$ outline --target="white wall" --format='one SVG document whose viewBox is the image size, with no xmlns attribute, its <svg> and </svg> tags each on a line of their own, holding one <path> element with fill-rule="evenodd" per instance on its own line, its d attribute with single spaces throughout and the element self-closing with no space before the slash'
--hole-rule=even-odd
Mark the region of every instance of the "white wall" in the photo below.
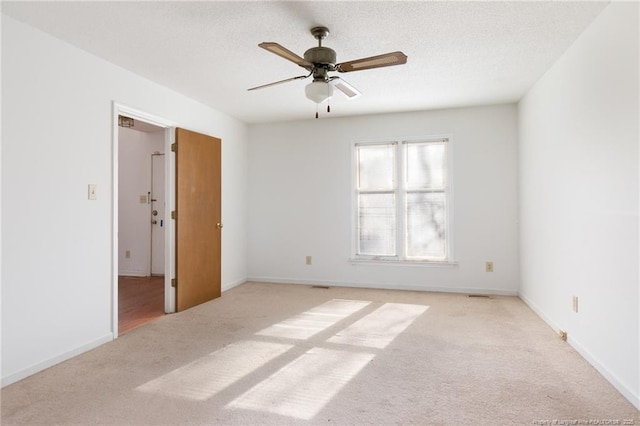
<svg viewBox="0 0 640 426">
<path fill-rule="evenodd" d="M 519 286 L 517 204 L 517 112 L 515 104 L 494 106 L 347 118 L 327 118 L 289 123 L 250 125 L 249 162 L 249 276 L 250 280 L 409 289 L 516 294 Z M 351 246 L 351 150 L 353 141 L 415 136 L 451 134 L 454 166 L 454 249 L 458 267 L 432 267 L 353 264 L 349 262 Z M 485 261 L 494 261 L 495 273 L 485 273 Z M 304 265 L 307 254 L 313 257 L 313 266 Z"/>
<path fill-rule="evenodd" d="M 113 101 L 172 121 L 180 126 L 221 138 L 223 142 L 222 200 L 224 221 L 222 278 L 223 290 L 246 280 L 246 176 L 247 128 L 243 123 L 118 67 L 3 15 L 2 22 L 2 382 L 6 384 L 111 339 L 111 291 L 112 133 Z M 97 201 L 87 201 L 88 183 L 97 184 Z"/>
<path fill-rule="evenodd" d="M 520 173 L 522 298 L 555 328 L 567 330 L 569 342 L 598 369 L 629 399 L 640 409 L 639 246 L 639 84 L 638 3 L 613 3 L 607 8 L 527 94 L 519 104 L 520 142 Z M 572 295 L 579 296 L 579 313 L 572 313 Z"/>
<path fill-rule="evenodd" d="M 164 130 L 153 132 L 145 132 L 119 127 L 118 171 L 119 175 L 118 208 L 119 241 L 118 260 L 119 275 L 136 276 L 146 276 L 150 274 L 150 256 L 151 226 L 150 203 L 140 203 L 140 196 L 147 198 L 148 193 L 151 189 L 151 154 L 155 152 L 164 153 Z M 131 257 L 125 257 L 128 250 Z"/>
</svg>

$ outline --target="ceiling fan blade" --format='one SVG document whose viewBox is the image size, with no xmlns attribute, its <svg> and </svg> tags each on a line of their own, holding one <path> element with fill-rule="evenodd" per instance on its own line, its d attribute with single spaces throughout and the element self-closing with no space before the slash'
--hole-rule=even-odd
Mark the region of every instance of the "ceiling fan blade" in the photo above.
<svg viewBox="0 0 640 426">
<path fill-rule="evenodd" d="M 257 45 L 260 47 L 283 58 L 295 63 L 300 66 L 309 70 L 313 69 L 313 64 L 304 60 L 303 58 L 294 53 L 277 43 L 273 42 L 264 42 Z"/>
<path fill-rule="evenodd" d="M 350 99 L 355 98 L 361 95 L 360 91 L 339 77 L 335 76 L 330 78 L 330 81 L 332 85 L 346 95 Z"/>
<path fill-rule="evenodd" d="M 309 75 L 301 75 L 303 76 L 298 76 L 278 81 L 258 86 L 247 89 L 249 91 L 268 87 L 284 83 L 295 80 L 302 79 L 309 77 Z"/>
<path fill-rule="evenodd" d="M 370 69 L 374 68 L 398 65 L 405 64 L 407 61 L 407 57 L 403 52 L 397 51 L 395 52 L 359 59 L 338 64 L 335 66 L 337 71 L 342 72 L 347 72 Z"/>
</svg>

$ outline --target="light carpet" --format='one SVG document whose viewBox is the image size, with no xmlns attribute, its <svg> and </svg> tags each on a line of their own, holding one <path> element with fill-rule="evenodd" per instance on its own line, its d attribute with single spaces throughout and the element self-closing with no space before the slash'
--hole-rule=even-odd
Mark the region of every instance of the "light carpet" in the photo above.
<svg viewBox="0 0 640 426">
<path fill-rule="evenodd" d="M 102 346 L 2 389 L 2 425 L 53 425 L 277 425 L 300 424 L 375 425 L 379 424 L 452 425 L 560 424 L 571 421 L 606 421 L 640 425 L 639 412 L 579 355 L 517 297 L 474 298 L 459 294 L 338 288 L 323 289 L 296 285 L 247 283 L 225 292 L 221 298 L 184 312 L 163 317 Z"/>
</svg>

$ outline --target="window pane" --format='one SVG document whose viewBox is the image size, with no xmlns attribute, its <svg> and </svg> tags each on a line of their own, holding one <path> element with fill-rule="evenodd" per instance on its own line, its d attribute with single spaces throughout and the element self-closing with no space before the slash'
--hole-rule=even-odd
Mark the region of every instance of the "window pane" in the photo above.
<svg viewBox="0 0 640 426">
<path fill-rule="evenodd" d="M 445 193 L 406 193 L 407 257 L 418 258 L 427 258 L 437 260 L 444 260 L 446 256 L 445 211 Z"/>
<path fill-rule="evenodd" d="M 445 181 L 445 143 L 407 143 L 407 168 L 406 173 L 407 185 L 407 189 L 443 189 Z"/>
<path fill-rule="evenodd" d="M 358 254 L 383 256 L 396 254 L 396 237 L 395 198 L 394 194 L 360 194 L 358 198 L 359 232 L 359 243 Z"/>
<path fill-rule="evenodd" d="M 358 190 L 389 190 L 395 188 L 395 144 L 393 145 L 379 145 L 357 146 L 358 160 Z"/>
</svg>

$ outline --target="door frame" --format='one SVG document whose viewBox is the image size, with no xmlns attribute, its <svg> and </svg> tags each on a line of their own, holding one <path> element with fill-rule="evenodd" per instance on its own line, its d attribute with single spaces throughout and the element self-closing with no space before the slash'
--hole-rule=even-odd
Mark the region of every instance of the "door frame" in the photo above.
<svg viewBox="0 0 640 426">
<path fill-rule="evenodd" d="M 165 168 L 166 153 L 152 153 L 150 156 L 150 165 L 151 175 L 150 179 L 151 199 L 149 205 L 149 216 L 151 220 L 155 220 L 152 215 L 153 207 L 153 198 L 156 192 L 154 189 L 154 157 L 158 156 L 162 156 L 162 168 Z M 154 240 L 153 236 L 154 234 L 154 228 L 152 223 L 149 223 L 150 238 L 149 243 L 150 248 L 149 255 L 149 276 L 154 276 L 153 268 L 154 264 L 153 260 L 154 256 L 153 254 Z M 166 215 L 167 208 L 166 207 L 166 188 L 164 188 L 167 182 L 163 182 L 162 193 L 163 200 L 165 203 L 163 214 L 163 220 L 164 222 L 161 227 L 166 230 L 167 223 L 168 223 Z M 166 271 L 166 268 L 163 268 L 163 275 Z M 167 251 L 163 249 L 163 255 Z"/>
<path fill-rule="evenodd" d="M 166 119 L 117 102 L 112 101 L 112 179 L 111 246 L 111 296 L 112 300 L 111 323 L 112 333 L 114 339 L 118 337 L 118 254 L 119 247 L 118 228 L 118 211 L 119 207 L 118 198 L 118 163 L 119 143 L 118 116 L 122 115 L 160 127 L 164 128 L 165 174 L 165 193 L 166 213 L 175 210 L 175 155 L 171 150 L 171 146 L 174 142 L 176 123 Z M 164 281 L 165 307 L 165 313 L 175 313 L 175 292 L 171 284 L 171 278 L 175 273 L 175 224 L 173 220 L 166 220 L 165 237 L 165 277 Z"/>
</svg>

